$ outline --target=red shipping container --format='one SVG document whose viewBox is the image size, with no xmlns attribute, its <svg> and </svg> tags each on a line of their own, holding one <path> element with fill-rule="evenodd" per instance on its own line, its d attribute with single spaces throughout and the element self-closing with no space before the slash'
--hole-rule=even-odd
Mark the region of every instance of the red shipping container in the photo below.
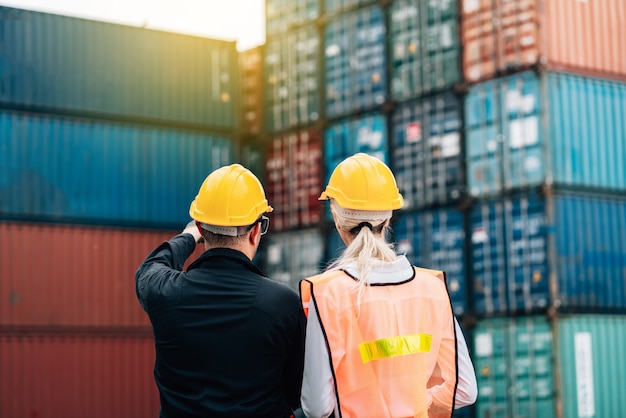
<svg viewBox="0 0 626 418">
<path fill-rule="evenodd" d="M 0 335 L 0 416 L 10 418 L 24 417 L 33 418 L 112 418 L 157 417 L 160 409 L 158 392 L 153 376 L 155 356 L 152 335 L 138 336 L 56 335 L 10 335 Z"/>
<path fill-rule="evenodd" d="M 465 80 L 473 82 L 492 78 L 496 75 L 518 69 L 527 68 L 538 63 L 547 65 L 549 69 L 617 79 L 626 79 L 626 24 L 626 4 L 621 0 L 463 0 L 461 10 L 461 38 L 463 46 L 463 72 Z"/>
<path fill-rule="evenodd" d="M 150 325 L 148 318 L 138 302 L 135 291 L 135 271 L 151 250 L 177 233 L 172 232 L 116 229 L 73 226 L 14 223 L 0 223 L 0 326 L 13 329 L 24 327 L 110 327 L 146 327 Z M 202 253 L 199 245 L 187 264 Z"/>
<path fill-rule="evenodd" d="M 278 135 L 272 139 L 267 153 L 266 170 L 266 191 L 268 199 L 273 208 L 271 228 L 277 231 L 315 225 L 320 221 L 322 213 L 322 205 L 317 199 L 322 190 L 322 149 L 320 133 L 313 129 Z"/>
</svg>

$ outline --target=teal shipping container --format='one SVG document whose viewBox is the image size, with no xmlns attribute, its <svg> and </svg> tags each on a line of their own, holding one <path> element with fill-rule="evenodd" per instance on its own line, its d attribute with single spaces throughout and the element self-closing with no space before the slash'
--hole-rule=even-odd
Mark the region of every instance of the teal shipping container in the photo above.
<svg viewBox="0 0 626 418">
<path fill-rule="evenodd" d="M 0 219 L 158 228 L 177 229 L 185 225 L 190 219 L 188 214 L 189 206 L 207 175 L 220 166 L 232 163 L 234 158 L 233 143 L 229 138 L 200 132 L 86 119 L 46 116 L 41 114 L 0 111 Z"/>
<path fill-rule="evenodd" d="M 474 196 L 481 197 L 545 183 L 615 191 L 626 189 L 626 83 L 585 77 L 563 73 L 549 73 L 539 76 L 533 71 L 519 74 L 482 83 L 471 87 L 465 101 L 466 160 L 469 192 Z"/>
<path fill-rule="evenodd" d="M 279 36 L 286 31 L 315 21 L 320 16 L 320 0 L 265 0 L 265 24 L 268 37 L 275 36 Z"/>
<path fill-rule="evenodd" d="M 626 372 L 626 363 L 621 361 L 626 340 L 626 316 L 583 314 L 559 317 L 550 321 L 540 316 L 488 319 L 479 321 L 473 331 L 473 346 L 472 355 L 478 382 L 478 396 L 474 415 L 478 418 L 533 417 L 550 418 L 620 418 L 626 408 L 626 400 L 621 383 Z"/>
<path fill-rule="evenodd" d="M 238 90 L 238 57 L 235 43 L 160 31 L 5 7 L 0 7 L 0 102 L 3 107 L 87 115 L 119 119 L 147 120 L 170 124 L 181 124 L 232 130 L 235 126 Z"/>
<path fill-rule="evenodd" d="M 457 1 L 444 0 L 434 1 L 393 0 L 389 7 L 389 51 L 391 70 L 391 94 L 393 99 L 400 101 L 421 96 L 425 94 L 450 88 L 461 81 L 460 58 L 460 44 L 458 36 L 458 8 Z"/>
<path fill-rule="evenodd" d="M 312 25 L 308 25 L 282 34 L 275 37 L 268 37 L 264 52 L 264 65 L 263 72 L 265 79 L 263 85 L 266 121 L 265 126 L 267 131 L 275 133 L 302 126 L 311 125 L 320 118 L 320 71 L 321 67 L 320 34 L 318 29 Z"/>
</svg>

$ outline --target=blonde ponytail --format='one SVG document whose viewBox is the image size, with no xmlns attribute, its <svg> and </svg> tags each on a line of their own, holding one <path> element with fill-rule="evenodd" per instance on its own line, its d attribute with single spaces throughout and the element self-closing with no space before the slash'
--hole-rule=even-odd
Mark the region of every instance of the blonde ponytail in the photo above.
<svg viewBox="0 0 626 418">
<path fill-rule="evenodd" d="M 370 284 L 370 272 L 373 266 L 382 262 L 390 262 L 395 261 L 398 257 L 395 252 L 392 244 L 388 243 L 385 236 L 389 229 L 388 224 L 390 219 L 376 219 L 368 220 L 342 216 L 340 210 L 336 210 L 337 203 L 331 199 L 331 209 L 335 216 L 338 225 L 342 230 L 354 235 L 354 239 L 339 258 L 328 267 L 329 270 L 334 270 L 343 269 L 349 266 L 355 268 L 357 275 L 359 287 L 359 301 L 362 290 Z"/>
</svg>

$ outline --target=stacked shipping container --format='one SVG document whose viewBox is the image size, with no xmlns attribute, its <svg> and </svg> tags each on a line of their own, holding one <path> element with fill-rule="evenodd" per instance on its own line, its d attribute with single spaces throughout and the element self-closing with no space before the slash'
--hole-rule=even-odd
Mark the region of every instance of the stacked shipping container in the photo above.
<svg viewBox="0 0 626 418">
<path fill-rule="evenodd" d="M 414 263 L 446 271 L 455 313 L 468 328 L 479 384 L 480 397 L 475 409 L 478 417 L 539 416 L 616 416 L 624 400 L 599 385 L 615 376 L 596 353 L 604 345 L 606 329 L 618 339 L 626 336 L 624 272 L 626 268 L 626 183 L 626 124 L 626 52 L 624 48 L 626 10 L 620 1 L 492 1 L 488 0 L 430 1 L 393 0 L 389 2 L 343 1 L 268 3 L 268 46 L 273 38 L 309 31 L 298 47 L 278 46 L 266 57 L 265 66 L 275 71 L 265 79 L 267 88 L 275 88 L 266 119 L 274 132 L 297 131 L 296 126 L 323 134 L 324 182 L 339 161 L 359 151 L 378 156 L 391 166 L 407 203 L 392 222 L 397 251 L 408 255 Z M 324 238 L 323 263 L 319 263 L 320 270 L 344 248 L 326 213 L 319 224 L 306 224 L 306 232 L 290 231 L 282 247 L 274 246 L 271 271 L 294 286 L 316 263 L 293 265 L 279 248 L 296 247 L 294 236 L 309 236 L 316 226 Z M 288 68 L 299 68 L 297 85 L 289 85 Z M 288 6 L 299 12 L 290 26 Z M 599 406 L 597 390 L 607 394 Z M 301 228 L 300 221 L 292 220 L 291 229 Z M 310 197 L 320 193 L 323 183 Z"/>
<path fill-rule="evenodd" d="M 624 273 L 626 266 L 626 246 L 623 242 L 626 225 L 624 119 L 626 115 L 626 62 L 623 57 L 624 22 L 626 11 L 620 1 L 586 2 L 524 0 L 505 2 L 463 0 L 460 11 L 463 73 L 467 88 L 464 104 L 465 163 L 467 172 L 469 254 L 471 258 L 471 311 L 478 321 L 474 330 L 475 365 L 479 382 L 479 399 L 476 406 L 477 417 L 514 416 L 571 417 L 618 416 L 625 399 L 600 385 L 616 380 L 607 363 L 614 364 L 613 342 L 607 339 L 607 331 L 619 340 L 626 336 L 625 303 Z M 598 350 L 607 350 L 604 356 L 597 356 Z"/>
<path fill-rule="evenodd" d="M 323 51 L 321 42 L 320 9 L 318 0 L 287 2 L 280 0 L 267 0 L 266 5 L 266 42 L 263 55 L 263 74 L 265 130 L 259 145 L 263 147 L 265 158 L 263 181 L 268 199 L 274 210 L 270 217 L 270 232 L 261 245 L 259 259 L 266 274 L 297 289 L 298 280 L 308 275 L 317 273 L 323 262 L 323 241 L 318 227 L 323 215 L 321 204 L 317 201 L 323 180 L 322 163 L 323 144 L 321 124 L 323 107 L 321 89 L 322 79 L 320 73 Z"/>
<path fill-rule="evenodd" d="M 138 266 L 154 247 L 180 231 L 189 219 L 187 213 L 199 185 L 210 171 L 235 159 L 235 110 L 238 104 L 236 48 L 233 42 L 224 42 L 9 8 L 0 6 L 0 282 L 0 356 L 2 375 L 0 385 L 0 416 L 104 416 L 129 417 L 158 415 L 159 401 L 153 378 L 154 351 L 149 321 L 136 300 L 133 277 Z"/>
</svg>

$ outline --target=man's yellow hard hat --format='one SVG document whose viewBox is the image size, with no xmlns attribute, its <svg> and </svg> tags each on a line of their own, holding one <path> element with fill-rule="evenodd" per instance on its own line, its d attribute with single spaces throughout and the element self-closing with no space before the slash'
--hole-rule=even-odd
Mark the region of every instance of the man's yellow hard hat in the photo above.
<svg viewBox="0 0 626 418">
<path fill-rule="evenodd" d="M 274 211 L 266 199 L 264 190 L 258 178 L 250 171 L 238 163 L 218 169 L 209 174 L 202 184 L 198 193 L 191 205 L 189 211 L 191 218 L 203 224 L 221 226 L 245 226 L 253 224 L 262 214 Z"/>
</svg>

